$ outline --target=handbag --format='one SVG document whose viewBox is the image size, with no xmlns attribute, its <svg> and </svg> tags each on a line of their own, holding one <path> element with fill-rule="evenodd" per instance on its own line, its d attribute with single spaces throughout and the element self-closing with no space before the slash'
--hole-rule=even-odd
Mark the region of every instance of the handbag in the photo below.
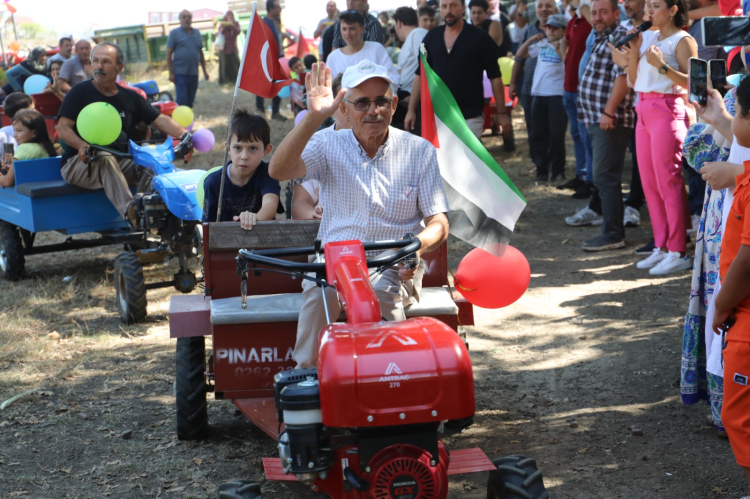
<svg viewBox="0 0 750 499">
<path fill-rule="evenodd" d="M 221 32 L 219 32 L 216 37 L 214 43 L 214 50 L 218 52 L 223 51 L 225 44 L 226 40 L 225 39 L 225 35 Z"/>
</svg>

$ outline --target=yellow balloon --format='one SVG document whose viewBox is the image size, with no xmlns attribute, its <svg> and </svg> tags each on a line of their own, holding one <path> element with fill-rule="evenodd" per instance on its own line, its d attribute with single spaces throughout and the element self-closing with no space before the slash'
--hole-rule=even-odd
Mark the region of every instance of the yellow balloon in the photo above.
<svg viewBox="0 0 750 499">
<path fill-rule="evenodd" d="M 497 60 L 502 74 L 503 85 L 509 85 L 511 81 L 513 67 L 514 63 L 514 59 L 509 57 L 502 57 Z"/>
<path fill-rule="evenodd" d="M 173 110 L 172 117 L 180 126 L 185 127 L 189 126 L 194 120 L 194 114 L 192 109 L 187 106 L 181 105 Z"/>
</svg>

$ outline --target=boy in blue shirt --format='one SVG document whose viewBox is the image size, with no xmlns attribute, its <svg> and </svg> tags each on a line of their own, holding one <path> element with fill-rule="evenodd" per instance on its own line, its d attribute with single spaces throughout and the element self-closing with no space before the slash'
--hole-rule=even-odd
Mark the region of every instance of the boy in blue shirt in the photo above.
<svg viewBox="0 0 750 499">
<path fill-rule="evenodd" d="M 231 129 L 231 136 L 229 153 L 231 161 L 227 167 L 227 172 L 224 186 L 221 221 L 231 221 L 240 222 L 242 229 L 251 230 L 258 221 L 271 220 L 275 218 L 276 213 L 283 213 L 283 208 L 279 201 L 280 187 L 279 182 L 271 178 L 268 173 L 268 163 L 262 160 L 271 153 L 273 147 L 270 143 L 270 127 L 265 118 L 250 113 L 246 110 L 240 109 L 233 114 Z M 203 222 L 215 222 L 217 217 L 222 172 L 220 168 L 208 175 L 204 181 L 205 200 L 203 210 Z"/>
</svg>

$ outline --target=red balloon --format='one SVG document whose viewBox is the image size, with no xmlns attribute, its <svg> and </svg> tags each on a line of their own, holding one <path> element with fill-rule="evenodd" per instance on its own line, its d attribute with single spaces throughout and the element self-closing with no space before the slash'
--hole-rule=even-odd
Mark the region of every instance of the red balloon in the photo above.
<svg viewBox="0 0 750 499">
<path fill-rule="evenodd" d="M 476 248 L 467 254 L 459 264 L 455 277 L 455 287 L 471 304 L 484 308 L 494 309 L 508 306 L 518 300 L 528 288 L 530 281 L 530 267 L 527 259 L 521 252 L 512 246 L 508 245 L 503 257 L 497 257 L 481 249 Z"/>
</svg>

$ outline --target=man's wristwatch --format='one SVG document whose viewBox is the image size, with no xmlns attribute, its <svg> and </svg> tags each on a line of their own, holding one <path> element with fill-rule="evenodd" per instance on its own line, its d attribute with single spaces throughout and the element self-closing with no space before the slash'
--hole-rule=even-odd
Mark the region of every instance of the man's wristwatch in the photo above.
<svg viewBox="0 0 750 499">
<path fill-rule="evenodd" d="M 666 74 L 669 68 L 669 64 L 665 64 L 657 70 L 661 74 Z"/>
</svg>

